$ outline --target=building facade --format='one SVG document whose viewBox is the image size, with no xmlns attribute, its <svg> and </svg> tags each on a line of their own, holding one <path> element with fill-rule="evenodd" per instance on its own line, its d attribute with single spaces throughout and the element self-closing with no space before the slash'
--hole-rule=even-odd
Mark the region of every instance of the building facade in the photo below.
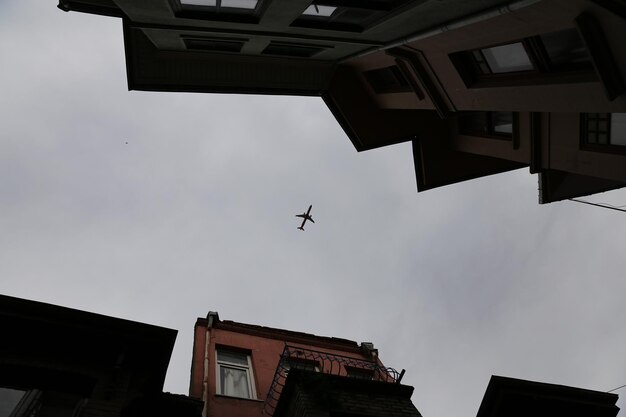
<svg viewBox="0 0 626 417">
<path fill-rule="evenodd" d="M 202 402 L 183 395 L 163 393 L 163 385 L 177 331 L 165 328 L 23 299 L 0 295 L 0 328 L 2 332 L 0 339 L 0 417 L 144 417 L 201 417 Z"/>
<path fill-rule="evenodd" d="M 59 9 L 122 17 L 129 89 L 156 91 L 308 95 L 321 96 L 358 151 L 412 141 L 418 191 L 524 167 L 539 175 L 539 201 L 543 203 L 619 188 L 626 184 L 626 49 L 621 46 L 626 34 L 626 5 L 621 0 L 442 0 L 157 0 L 146 2 L 135 0 L 60 0 Z"/>
<path fill-rule="evenodd" d="M 279 329 L 222 320 L 214 311 L 195 322 L 189 396 L 161 392 L 176 334 L 174 330 L 22 299 L 0 295 L 0 409 L 1 417 L 385 417 L 422 417 L 411 401 L 412 387 L 400 384 L 404 373 L 384 366 L 373 344 Z M 549 417 L 565 415 L 569 417 L 616 417 L 618 394 L 496 376 L 492 376 L 476 417 Z"/>
<path fill-rule="evenodd" d="M 207 417 L 237 416 L 242 417 L 274 416 L 295 417 L 301 415 L 329 416 L 342 414 L 351 415 L 362 414 L 364 409 L 370 410 L 370 415 L 389 415 L 389 406 L 397 410 L 394 416 L 420 417 L 419 413 L 410 400 L 413 388 L 400 384 L 401 374 L 383 365 L 372 343 L 357 343 L 349 340 L 221 320 L 216 312 L 209 312 L 206 318 L 200 318 L 196 321 L 189 395 L 204 400 L 205 407 L 203 415 Z"/>
</svg>

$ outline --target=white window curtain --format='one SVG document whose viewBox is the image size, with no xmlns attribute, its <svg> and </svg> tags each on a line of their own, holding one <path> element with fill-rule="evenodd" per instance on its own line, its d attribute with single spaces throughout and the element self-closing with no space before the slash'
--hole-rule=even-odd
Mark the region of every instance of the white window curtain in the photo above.
<svg viewBox="0 0 626 417">
<path fill-rule="evenodd" d="M 222 365 L 221 368 L 221 381 L 222 394 L 225 395 L 246 398 L 250 398 L 250 395 L 248 381 L 248 375 L 246 370 L 227 367 Z"/>
</svg>

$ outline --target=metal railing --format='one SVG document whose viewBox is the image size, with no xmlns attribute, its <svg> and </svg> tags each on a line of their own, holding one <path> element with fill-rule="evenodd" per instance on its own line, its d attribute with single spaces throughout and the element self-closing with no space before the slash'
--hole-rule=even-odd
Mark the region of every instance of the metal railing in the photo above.
<svg viewBox="0 0 626 417">
<path fill-rule="evenodd" d="M 384 367 L 379 362 L 345 356 L 326 352 L 316 351 L 286 344 L 281 356 L 264 405 L 264 414 L 272 416 L 275 410 L 284 386 L 290 369 L 298 369 L 334 375 L 392 383 L 399 383 L 404 373 L 391 368 Z"/>
</svg>

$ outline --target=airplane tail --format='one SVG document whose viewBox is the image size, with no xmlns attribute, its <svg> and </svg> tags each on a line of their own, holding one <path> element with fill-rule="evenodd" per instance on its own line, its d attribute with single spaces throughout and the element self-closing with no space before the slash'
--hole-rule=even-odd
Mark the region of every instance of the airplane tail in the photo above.
<svg viewBox="0 0 626 417">
<path fill-rule="evenodd" d="M 304 231 L 304 230 L 303 226 L 299 226 L 301 227 L 297 227 L 297 229 Z"/>
</svg>

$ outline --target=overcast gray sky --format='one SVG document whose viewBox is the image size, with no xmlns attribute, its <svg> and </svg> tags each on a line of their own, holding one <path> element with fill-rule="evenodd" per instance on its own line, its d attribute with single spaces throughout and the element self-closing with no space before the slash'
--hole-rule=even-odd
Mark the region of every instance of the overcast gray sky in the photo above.
<svg viewBox="0 0 626 417">
<path fill-rule="evenodd" d="M 404 382 L 415 387 L 413 401 L 425 417 L 475 417 L 491 374 L 604 390 L 626 384 L 625 279 L 626 214 L 569 202 L 537 205 L 537 178 L 522 170 L 417 194 L 410 143 L 358 154 L 320 98 L 127 92 L 121 20 L 57 10 L 55 0 L 0 1 L 0 293 L 173 328 L 180 330 L 164 389 L 178 393 L 187 393 L 194 319 L 216 309 L 223 318 L 375 343 L 386 365 L 407 370 Z M 300 233 L 295 216 L 311 204 L 316 223 Z M 594 196 L 593 200 L 626 205 L 626 192 L 620 191 Z"/>
</svg>

